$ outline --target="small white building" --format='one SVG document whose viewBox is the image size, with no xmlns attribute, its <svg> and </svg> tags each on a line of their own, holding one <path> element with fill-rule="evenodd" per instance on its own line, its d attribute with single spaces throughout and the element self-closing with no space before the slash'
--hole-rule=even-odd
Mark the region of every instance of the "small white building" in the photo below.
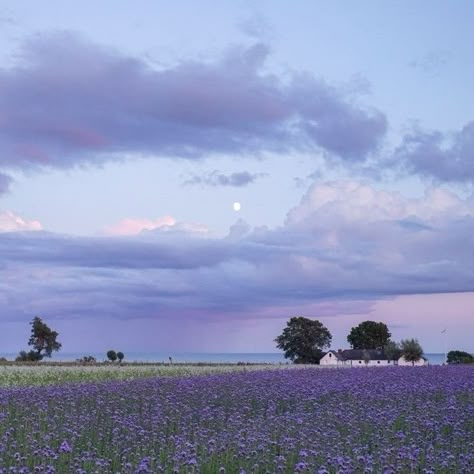
<svg viewBox="0 0 474 474">
<path fill-rule="evenodd" d="M 408 361 L 403 356 L 398 359 L 398 365 L 403 366 L 423 366 L 428 365 L 428 360 L 423 357 L 414 362 Z"/>
<path fill-rule="evenodd" d="M 351 349 L 347 350 L 329 351 L 320 359 L 320 365 L 327 366 L 361 367 L 374 366 L 385 366 L 396 365 L 396 362 L 388 360 L 388 359 L 382 350 L 372 350 Z"/>
</svg>

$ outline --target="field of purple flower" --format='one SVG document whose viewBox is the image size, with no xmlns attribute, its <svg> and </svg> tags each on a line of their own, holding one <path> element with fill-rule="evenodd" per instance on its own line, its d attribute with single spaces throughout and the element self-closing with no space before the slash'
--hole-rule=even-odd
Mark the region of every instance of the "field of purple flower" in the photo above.
<svg viewBox="0 0 474 474">
<path fill-rule="evenodd" d="M 474 473 L 474 369 L 469 367 L 394 368 L 306 370 L 304 369 L 233 373 L 207 376 L 154 378 L 137 380 L 38 387 L 0 389 L 0 473 L 56 472 L 61 473 L 291 473 L 295 472 L 326 473 Z"/>
</svg>

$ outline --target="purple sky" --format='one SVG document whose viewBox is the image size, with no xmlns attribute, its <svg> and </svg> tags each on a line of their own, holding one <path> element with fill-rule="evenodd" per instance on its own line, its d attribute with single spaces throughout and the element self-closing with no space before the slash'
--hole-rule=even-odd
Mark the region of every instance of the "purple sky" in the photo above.
<svg viewBox="0 0 474 474">
<path fill-rule="evenodd" d="M 55 0 L 41 5 L 31 0 L 0 1 L 0 321 L 5 337 L 3 352 L 14 352 L 25 347 L 31 319 L 38 314 L 60 333 L 64 351 L 102 351 L 114 346 L 125 351 L 263 352 L 276 350 L 273 341 L 291 316 L 300 315 L 321 319 L 334 335 L 334 348 L 345 347 L 349 328 L 367 319 L 387 322 L 395 339 L 417 336 L 427 352 L 442 352 L 446 347 L 474 351 L 470 335 L 474 330 L 474 145 L 472 29 L 473 7 L 468 1 L 453 5 L 425 0 L 413 4 L 367 1 L 362 9 L 347 2 L 238 2 L 226 4 L 180 1 L 162 5 L 148 0 L 136 5 L 108 0 L 71 5 Z"/>
</svg>

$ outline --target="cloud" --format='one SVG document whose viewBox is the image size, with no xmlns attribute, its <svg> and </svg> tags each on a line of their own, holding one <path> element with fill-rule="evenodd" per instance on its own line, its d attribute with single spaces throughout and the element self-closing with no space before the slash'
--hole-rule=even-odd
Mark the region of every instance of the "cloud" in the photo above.
<svg viewBox="0 0 474 474">
<path fill-rule="evenodd" d="M 270 38 L 275 36 L 275 32 L 265 17 L 258 13 L 254 13 L 253 15 L 243 20 L 238 23 L 238 28 L 245 34 L 252 38 L 260 40 Z"/>
<path fill-rule="evenodd" d="M 410 67 L 420 70 L 425 73 L 433 76 L 438 75 L 441 69 L 448 63 L 451 58 L 450 52 L 448 51 L 438 50 L 440 51 L 431 51 L 411 61 L 409 64 Z"/>
<path fill-rule="evenodd" d="M 258 179 L 267 175 L 266 173 L 251 173 L 246 171 L 240 172 L 235 172 L 229 175 L 223 174 L 216 170 L 204 176 L 197 176 L 197 174 L 183 183 L 192 185 L 199 184 L 217 187 L 220 186 L 243 187 L 253 183 Z"/>
<path fill-rule="evenodd" d="M 126 237 L 72 237 L 42 232 L 0 234 L 0 266 L 3 272 L 0 287 L 0 314 L 19 315 L 40 312 L 57 318 L 61 315 L 128 318 L 232 320 L 253 317 L 284 317 L 285 308 L 295 312 L 324 306 L 326 315 L 343 309 L 334 302 L 347 302 L 347 310 L 353 301 L 365 307 L 371 302 L 400 295 L 445 293 L 474 291 L 474 257 L 472 253 L 474 229 L 474 198 L 463 199 L 440 188 L 429 188 L 421 198 L 406 198 L 398 193 L 378 190 L 364 183 L 343 181 L 313 184 L 298 205 L 291 209 L 284 224 L 276 228 L 252 228 L 241 220 L 222 238 L 188 232 L 170 232 L 157 229 Z"/>
<path fill-rule="evenodd" d="M 7 193 L 9 189 L 12 179 L 8 176 L 4 174 L 0 173 L 0 195 Z"/>
<path fill-rule="evenodd" d="M 6 15 L 4 14 L 0 14 L 0 25 L 4 27 L 4 28 L 7 27 L 18 26 L 19 22 L 14 18 L 11 16 Z"/>
<path fill-rule="evenodd" d="M 220 59 L 212 61 L 183 60 L 172 66 L 157 69 L 141 58 L 127 56 L 114 50 L 97 45 L 68 32 L 36 36 L 25 43 L 14 67 L 0 69 L 0 165 L 6 168 L 71 167 L 81 164 L 95 164 L 129 154 L 197 159 L 213 154 L 225 153 L 257 155 L 268 151 L 283 152 L 294 150 L 324 151 L 343 160 L 361 161 L 376 149 L 386 130 L 386 118 L 380 111 L 358 105 L 354 93 L 348 95 L 310 74 L 288 73 L 285 78 L 265 72 L 265 62 L 269 52 L 267 46 L 259 43 L 251 47 L 229 49 Z"/>
<path fill-rule="evenodd" d="M 4 212 L 0 212 L 0 232 L 30 231 L 38 231 L 42 229 L 41 223 L 36 220 L 26 220 L 15 214 L 9 211 Z"/>
<path fill-rule="evenodd" d="M 434 219 L 442 217 L 449 220 L 466 216 L 474 216 L 474 204 L 473 199 L 462 200 L 455 194 L 442 188 L 432 187 L 427 188 L 422 198 L 406 198 L 401 193 L 380 190 L 368 184 L 350 180 L 327 182 L 317 182 L 312 185 L 302 199 L 299 205 L 289 211 L 286 222 L 287 227 L 302 227 L 309 226 L 308 231 L 315 225 L 319 228 L 325 226 L 329 229 L 334 225 L 345 225 L 349 222 L 368 224 L 376 222 L 387 222 L 398 223 L 402 220 L 413 219 L 429 223 Z"/>
<path fill-rule="evenodd" d="M 403 142 L 395 151 L 394 158 L 396 164 L 411 173 L 415 173 L 441 181 L 462 182 L 472 182 L 474 178 L 474 122 L 469 122 L 458 132 L 451 134 L 444 134 L 440 132 L 428 132 L 420 130 L 415 130 L 405 136 Z"/>
<path fill-rule="evenodd" d="M 112 226 L 106 227 L 103 232 L 108 235 L 124 236 L 129 235 L 136 235 L 146 231 L 178 232 L 185 232 L 204 233 L 208 232 L 208 228 L 204 224 L 177 222 L 172 216 L 166 216 L 155 220 L 147 219 L 139 219 L 127 218 Z"/>
</svg>

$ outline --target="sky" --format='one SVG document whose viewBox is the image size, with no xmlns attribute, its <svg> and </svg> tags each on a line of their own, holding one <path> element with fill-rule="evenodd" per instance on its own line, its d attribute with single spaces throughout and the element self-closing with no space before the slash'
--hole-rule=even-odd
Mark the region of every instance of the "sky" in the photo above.
<svg viewBox="0 0 474 474">
<path fill-rule="evenodd" d="M 4 335 L 1 352 L 15 352 L 26 347 L 32 318 L 37 315 L 58 332 L 65 352 L 127 351 L 208 352 L 275 352 L 274 340 L 292 315 L 322 320 L 333 335 L 333 348 L 346 348 L 349 329 L 365 320 L 385 321 L 395 340 L 416 337 L 427 353 L 456 349 L 474 352 L 474 95 L 471 87 L 474 82 L 474 5 L 469 1 L 299 1 L 126 1 L 0 0 L 0 326 Z"/>
</svg>

